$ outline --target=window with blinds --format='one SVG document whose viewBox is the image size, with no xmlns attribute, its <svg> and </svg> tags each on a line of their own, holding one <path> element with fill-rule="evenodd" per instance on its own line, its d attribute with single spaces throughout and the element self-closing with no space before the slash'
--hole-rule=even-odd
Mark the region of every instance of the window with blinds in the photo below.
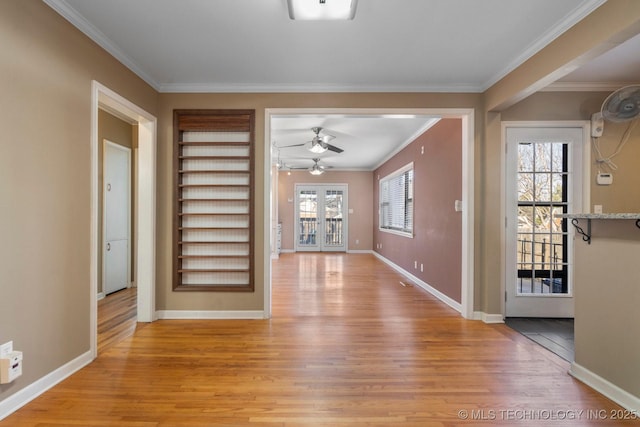
<svg viewBox="0 0 640 427">
<path fill-rule="evenodd" d="M 175 110 L 174 118 L 174 290 L 217 291 L 254 291 L 253 269 L 254 247 L 253 238 L 254 216 L 253 208 L 254 110 Z"/>
<path fill-rule="evenodd" d="M 380 205 L 379 210 L 379 226 L 380 230 L 394 233 L 413 238 L 413 162 L 394 172 L 381 179 L 379 185 L 379 201 Z"/>
</svg>

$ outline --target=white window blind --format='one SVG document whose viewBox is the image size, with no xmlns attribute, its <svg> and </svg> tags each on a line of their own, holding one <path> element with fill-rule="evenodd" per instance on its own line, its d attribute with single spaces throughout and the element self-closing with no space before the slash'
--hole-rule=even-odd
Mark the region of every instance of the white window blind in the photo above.
<svg viewBox="0 0 640 427">
<path fill-rule="evenodd" d="M 411 163 L 386 176 L 380 180 L 379 201 L 380 204 L 379 209 L 380 215 L 379 226 L 380 230 L 392 232 L 413 237 L 413 163 Z"/>
</svg>

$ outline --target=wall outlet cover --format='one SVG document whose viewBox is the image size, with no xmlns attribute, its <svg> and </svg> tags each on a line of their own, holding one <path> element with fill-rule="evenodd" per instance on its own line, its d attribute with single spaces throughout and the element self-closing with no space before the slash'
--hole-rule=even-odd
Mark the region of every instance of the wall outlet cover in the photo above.
<svg viewBox="0 0 640 427">
<path fill-rule="evenodd" d="M 13 352 L 13 341 L 10 341 L 1 345 L 0 346 L 0 358 L 8 358 L 9 354 Z"/>
</svg>

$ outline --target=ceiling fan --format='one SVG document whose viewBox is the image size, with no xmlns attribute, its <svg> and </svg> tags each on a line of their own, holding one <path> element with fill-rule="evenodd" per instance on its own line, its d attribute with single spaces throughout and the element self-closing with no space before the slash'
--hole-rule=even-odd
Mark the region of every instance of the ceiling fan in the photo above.
<svg viewBox="0 0 640 427">
<path fill-rule="evenodd" d="M 310 174 L 315 175 L 320 175 L 323 173 L 328 169 L 333 168 L 330 166 L 319 165 L 320 158 L 313 158 L 314 163 L 313 166 L 309 167 L 289 167 L 289 169 L 294 170 L 308 170 Z"/>
<path fill-rule="evenodd" d="M 327 134 L 327 135 L 320 136 L 320 132 L 324 129 L 321 127 L 314 127 L 310 129 L 315 133 L 315 137 L 310 141 L 304 143 L 285 146 L 278 148 L 287 148 L 300 146 L 304 146 L 310 142 L 311 144 L 308 149 L 312 152 L 318 154 L 322 153 L 328 150 L 338 153 L 342 153 L 344 150 L 327 142 L 335 139 L 335 136 Z"/>
</svg>

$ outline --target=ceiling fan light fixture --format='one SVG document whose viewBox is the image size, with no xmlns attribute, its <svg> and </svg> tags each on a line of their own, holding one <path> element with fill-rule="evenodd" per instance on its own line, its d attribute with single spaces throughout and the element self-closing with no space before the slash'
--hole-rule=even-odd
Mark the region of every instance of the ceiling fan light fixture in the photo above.
<svg viewBox="0 0 640 427">
<path fill-rule="evenodd" d="M 312 153 L 320 154 L 326 152 L 328 148 L 319 143 L 315 143 L 314 145 L 313 143 L 309 149 Z"/>
<path fill-rule="evenodd" d="M 324 173 L 324 170 L 320 168 L 316 165 L 309 170 L 309 173 L 316 176 Z"/>
<path fill-rule="evenodd" d="M 290 18 L 294 20 L 350 20 L 354 19 L 357 4 L 357 0 L 287 0 L 289 13 Z"/>
</svg>

